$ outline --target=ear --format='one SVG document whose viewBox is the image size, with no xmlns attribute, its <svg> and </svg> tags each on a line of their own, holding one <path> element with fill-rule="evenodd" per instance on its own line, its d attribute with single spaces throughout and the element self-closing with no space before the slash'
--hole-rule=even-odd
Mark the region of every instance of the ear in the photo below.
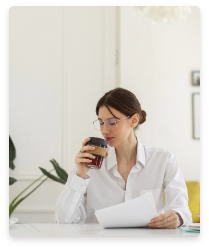
<svg viewBox="0 0 209 249">
<path fill-rule="evenodd" d="M 137 113 L 136 113 L 131 117 L 131 120 L 130 124 L 132 128 L 134 128 L 138 125 L 140 118 L 139 114 Z"/>
</svg>

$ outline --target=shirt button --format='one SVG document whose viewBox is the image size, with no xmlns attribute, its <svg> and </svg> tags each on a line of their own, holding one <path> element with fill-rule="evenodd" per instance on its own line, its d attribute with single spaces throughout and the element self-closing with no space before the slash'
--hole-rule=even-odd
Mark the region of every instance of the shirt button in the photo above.
<svg viewBox="0 0 209 249">
<path fill-rule="evenodd" d="M 83 187 L 83 184 L 81 184 L 80 187 Z"/>
</svg>

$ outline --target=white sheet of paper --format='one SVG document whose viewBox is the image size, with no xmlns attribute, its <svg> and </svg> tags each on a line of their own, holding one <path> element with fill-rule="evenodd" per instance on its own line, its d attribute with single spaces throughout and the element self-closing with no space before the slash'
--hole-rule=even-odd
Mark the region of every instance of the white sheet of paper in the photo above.
<svg viewBox="0 0 209 249">
<path fill-rule="evenodd" d="M 153 196 L 154 195 L 150 192 L 143 195 L 126 202 L 106 208 L 94 211 L 99 223 L 105 228 L 126 227 L 148 227 L 148 223 L 149 224 L 151 219 L 157 217 L 157 212 Z"/>
</svg>

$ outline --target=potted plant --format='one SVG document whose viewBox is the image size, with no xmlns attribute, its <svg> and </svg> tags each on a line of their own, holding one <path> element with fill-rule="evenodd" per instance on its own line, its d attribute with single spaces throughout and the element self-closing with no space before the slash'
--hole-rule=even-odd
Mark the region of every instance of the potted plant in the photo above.
<svg viewBox="0 0 209 249">
<path fill-rule="evenodd" d="M 27 187 L 17 196 L 13 199 L 9 206 L 9 218 L 17 206 L 30 195 L 40 186 L 49 178 L 62 184 L 65 184 L 67 180 L 68 176 L 67 172 L 59 166 L 55 159 L 53 159 L 49 161 L 52 163 L 53 167 L 53 169 L 49 171 L 48 171 L 43 168 L 39 167 L 43 174 L 38 178 L 35 180 Z M 14 160 L 16 156 L 16 152 L 15 147 L 10 137 L 9 138 L 9 167 L 12 169 L 16 168 L 15 167 L 13 161 Z M 29 193 L 22 197 L 23 194 L 29 189 L 37 183 L 42 177 L 45 177 L 39 184 L 32 189 Z M 17 180 L 11 177 L 9 178 L 11 178 L 9 182 L 10 185 L 17 181 Z M 49 172 L 55 171 L 57 175 L 57 176 L 54 175 Z"/>
</svg>

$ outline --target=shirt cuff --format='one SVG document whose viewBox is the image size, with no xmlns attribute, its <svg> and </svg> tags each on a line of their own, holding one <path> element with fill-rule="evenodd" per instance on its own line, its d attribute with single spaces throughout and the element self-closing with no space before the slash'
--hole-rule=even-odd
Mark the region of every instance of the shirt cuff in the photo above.
<svg viewBox="0 0 209 249">
<path fill-rule="evenodd" d="M 81 193 L 85 193 L 89 182 L 90 180 L 90 178 L 86 179 L 84 179 L 80 177 L 75 174 L 72 179 L 70 183 L 69 187 L 77 192 Z"/>
<path fill-rule="evenodd" d="M 177 210 L 173 209 L 172 210 L 176 213 L 178 213 L 181 217 L 183 221 L 183 224 L 180 226 L 179 227 L 185 226 L 185 222 L 186 224 L 184 214 L 180 211 L 176 209 Z"/>
</svg>

